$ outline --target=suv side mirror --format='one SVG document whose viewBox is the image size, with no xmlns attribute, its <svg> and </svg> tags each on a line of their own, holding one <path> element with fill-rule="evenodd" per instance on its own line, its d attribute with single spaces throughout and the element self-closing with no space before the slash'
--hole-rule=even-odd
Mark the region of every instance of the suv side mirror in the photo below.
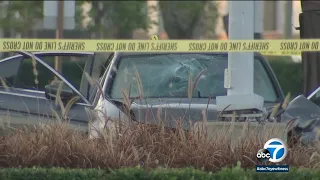
<svg viewBox="0 0 320 180">
<path fill-rule="evenodd" d="M 45 88 L 45 94 L 46 98 L 52 100 L 56 99 L 57 93 L 60 87 L 61 83 L 63 83 L 61 87 L 61 90 L 60 97 L 62 101 L 69 100 L 75 96 L 75 95 L 72 89 L 68 86 L 62 82 L 60 81 L 52 81 L 54 82 L 49 85 L 46 85 Z"/>
</svg>

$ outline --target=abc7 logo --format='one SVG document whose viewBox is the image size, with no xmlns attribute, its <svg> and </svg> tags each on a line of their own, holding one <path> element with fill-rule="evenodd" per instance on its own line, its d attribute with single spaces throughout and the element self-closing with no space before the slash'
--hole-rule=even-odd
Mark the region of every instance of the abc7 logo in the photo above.
<svg viewBox="0 0 320 180">
<path fill-rule="evenodd" d="M 257 156 L 256 154 L 258 160 L 261 162 L 265 162 L 269 161 L 270 157 L 271 156 L 269 151 L 266 149 L 261 149 L 257 152 Z"/>
<path fill-rule="evenodd" d="M 287 155 L 287 146 L 285 142 L 280 139 L 276 138 L 274 138 L 267 141 L 264 146 L 264 149 L 260 149 L 257 153 L 257 158 L 260 162 L 264 162 L 269 161 L 275 163 L 277 163 L 283 161 Z"/>
</svg>

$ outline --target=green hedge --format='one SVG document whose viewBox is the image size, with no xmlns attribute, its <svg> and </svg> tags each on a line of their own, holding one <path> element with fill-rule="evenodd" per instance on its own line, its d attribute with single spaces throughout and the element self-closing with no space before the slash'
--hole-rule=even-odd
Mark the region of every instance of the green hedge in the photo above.
<svg viewBox="0 0 320 180">
<path fill-rule="evenodd" d="M 318 179 L 320 176 L 320 171 L 314 171 L 306 169 L 290 169 L 290 173 L 258 173 L 253 170 L 245 170 L 237 167 L 230 169 L 224 169 L 219 172 L 213 173 L 196 170 L 191 168 L 179 169 L 168 169 L 160 168 L 148 171 L 140 168 L 126 168 L 112 171 L 108 170 L 89 169 L 85 170 L 77 169 L 64 169 L 60 168 L 44 169 L 35 169 L 37 168 L 29 169 L 0 169 L 0 179 L 3 180 L 101 180 L 124 180 L 128 179 L 133 180 L 173 180 L 209 180 L 213 179 L 217 180 L 221 179 L 222 180 L 275 180 L 273 179 L 282 180 L 293 180 Z"/>
<path fill-rule="evenodd" d="M 280 84 L 285 95 L 290 92 L 292 96 L 293 97 L 302 94 L 303 86 L 303 79 L 302 64 L 293 62 L 292 60 L 287 57 L 278 57 L 272 56 L 274 57 L 267 57 L 272 68 L 277 77 Z"/>
<path fill-rule="evenodd" d="M 293 97 L 302 93 L 302 68 L 301 63 L 295 63 L 288 59 L 288 57 L 280 57 L 270 56 L 272 57 L 267 57 L 273 70 L 275 73 L 284 92 L 286 94 L 290 91 Z M 67 77 L 74 83 L 76 87 L 79 87 L 82 75 L 82 72 L 80 68 L 73 66 L 76 64 L 72 63 L 64 62 L 63 69 L 63 74 Z M 29 73 L 32 73 L 32 65 L 30 60 L 28 63 L 23 64 L 23 75 L 24 73 L 23 80 L 24 82 L 33 83 L 34 77 Z M 51 73 L 42 68 L 38 69 L 39 73 L 39 83 L 41 88 L 48 84 L 47 80 L 50 78 Z M 84 63 L 80 66 L 84 67 Z M 51 65 L 53 66 L 53 61 Z"/>
</svg>

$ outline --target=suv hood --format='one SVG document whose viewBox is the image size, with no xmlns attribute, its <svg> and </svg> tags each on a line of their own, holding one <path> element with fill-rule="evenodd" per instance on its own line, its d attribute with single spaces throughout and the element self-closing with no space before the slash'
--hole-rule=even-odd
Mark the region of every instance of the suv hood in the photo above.
<svg viewBox="0 0 320 180">
<path fill-rule="evenodd" d="M 191 104 L 189 98 L 164 98 L 160 99 L 154 98 L 150 98 L 141 100 L 138 99 L 133 101 L 131 105 L 131 109 L 134 120 L 141 123 L 152 124 L 158 124 L 162 121 L 166 127 L 176 127 L 178 121 L 182 122 L 182 128 L 188 128 L 191 122 L 193 124 L 197 122 L 205 120 L 209 122 L 212 121 L 216 121 L 218 113 L 215 99 L 201 98 L 195 98 L 191 99 Z M 118 107 L 122 106 L 122 102 L 115 100 Z M 269 103 L 264 105 L 271 107 L 276 104 Z M 271 112 L 272 108 L 267 108 Z"/>
<path fill-rule="evenodd" d="M 182 127 L 187 128 L 190 120 L 192 124 L 198 121 L 202 121 L 205 117 L 209 121 L 215 120 L 218 114 L 217 109 L 215 104 L 215 100 L 211 100 L 208 104 L 208 99 L 192 99 L 190 104 L 190 100 L 186 98 L 182 99 L 172 99 L 164 99 L 158 100 L 160 99 L 137 100 L 132 103 L 131 108 L 138 122 L 145 123 L 157 124 L 161 121 L 163 121 L 167 127 L 176 127 L 176 121 L 182 121 Z"/>
</svg>

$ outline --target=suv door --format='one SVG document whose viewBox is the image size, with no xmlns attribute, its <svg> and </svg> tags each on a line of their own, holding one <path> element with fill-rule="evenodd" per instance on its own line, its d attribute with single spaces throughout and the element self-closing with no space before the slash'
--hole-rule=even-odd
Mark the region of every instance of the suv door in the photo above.
<svg viewBox="0 0 320 180">
<path fill-rule="evenodd" d="M 53 118 L 55 118 L 56 114 L 61 115 L 61 109 L 57 106 L 56 106 L 54 101 L 46 99 L 44 91 L 44 86 L 48 84 L 56 77 L 69 86 L 80 98 L 71 108 L 67 115 L 70 119 L 71 124 L 75 125 L 79 125 L 83 128 L 87 128 L 88 117 L 84 108 L 91 108 L 91 104 L 74 86 L 51 67 L 40 59 L 36 57 L 33 59 L 27 56 L 18 55 L 19 56 L 10 57 L 0 61 L 0 77 L 2 77 L 0 88 L 0 118 L 10 120 L 11 124 L 16 124 L 17 126 L 27 124 L 32 124 L 40 122 L 46 123 Z M 42 58 L 50 57 L 49 53 L 48 55 L 41 54 Z"/>
<path fill-rule="evenodd" d="M 94 87 L 90 84 L 87 77 L 86 77 L 84 72 L 86 72 L 92 79 L 97 80 L 99 79 L 99 75 L 101 71 L 105 72 L 102 67 L 105 60 L 109 55 L 108 53 L 98 53 L 98 54 L 87 52 L 41 52 L 34 54 L 38 57 L 53 68 L 54 62 L 54 57 L 59 57 L 62 62 L 60 63 L 62 66 L 62 72 L 58 72 L 67 80 L 81 93 L 92 103 L 93 99 L 95 95 Z"/>
<path fill-rule="evenodd" d="M 21 76 L 22 66 L 25 59 L 21 56 L 14 56 L 0 61 L 0 75 L 1 79 L 0 88 L 0 119 L 9 123 L 15 127 L 19 127 L 22 125 L 35 124 L 41 122 L 45 123 L 53 118 L 53 116 L 50 102 L 45 98 L 43 91 L 40 91 L 35 88 L 22 88 L 23 84 L 20 80 Z M 34 74 L 29 74 L 29 76 L 35 80 Z"/>
</svg>

